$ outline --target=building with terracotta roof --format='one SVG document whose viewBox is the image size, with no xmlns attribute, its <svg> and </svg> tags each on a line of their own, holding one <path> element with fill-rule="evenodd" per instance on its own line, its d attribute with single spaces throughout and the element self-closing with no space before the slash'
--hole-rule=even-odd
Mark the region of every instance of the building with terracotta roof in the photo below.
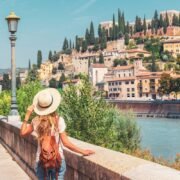
<svg viewBox="0 0 180 180">
<path fill-rule="evenodd" d="M 178 57 L 176 56 L 180 55 L 180 39 L 171 39 L 173 40 L 168 40 L 163 42 L 163 48 L 164 52 L 167 51 L 171 53 L 174 57 Z"/>
</svg>

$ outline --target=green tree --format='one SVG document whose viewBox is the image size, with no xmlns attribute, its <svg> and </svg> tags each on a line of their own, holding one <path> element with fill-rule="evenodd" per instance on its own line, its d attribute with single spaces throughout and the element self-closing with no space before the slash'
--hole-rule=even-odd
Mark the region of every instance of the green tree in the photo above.
<svg viewBox="0 0 180 180">
<path fill-rule="evenodd" d="M 29 58 L 28 70 L 31 70 L 31 62 Z"/>
<path fill-rule="evenodd" d="M 93 45 L 94 45 L 95 41 L 94 27 L 93 22 L 91 20 L 90 27 L 90 36 L 89 34 L 90 38 L 90 44 Z"/>
<path fill-rule="evenodd" d="M 98 28 L 98 32 L 99 40 L 101 38 L 102 34 L 102 29 L 100 24 L 99 24 Z"/>
<path fill-rule="evenodd" d="M 10 91 L 3 90 L 0 94 L 0 114 L 4 116 L 7 116 L 9 114 L 10 110 L 11 100 L 11 96 Z"/>
<path fill-rule="evenodd" d="M 162 28 L 164 24 L 164 22 L 162 14 L 160 14 L 159 27 Z"/>
<path fill-rule="evenodd" d="M 146 35 L 147 30 L 146 19 L 144 15 L 143 26 L 144 35 Z"/>
<path fill-rule="evenodd" d="M 25 84 L 24 84 L 19 88 L 17 92 L 17 96 L 18 110 L 20 114 L 22 120 L 24 120 L 26 111 L 29 105 L 31 105 L 33 101 L 34 96 L 41 90 L 43 89 L 43 88 L 39 81 L 32 81 Z"/>
<path fill-rule="evenodd" d="M 49 87 L 53 88 L 57 88 L 57 82 L 55 78 L 52 78 L 49 82 Z"/>
<path fill-rule="evenodd" d="M 38 79 L 38 70 L 37 72 L 38 69 L 36 64 L 33 64 L 31 70 L 29 70 L 28 75 L 26 81 L 26 83 L 32 82 L 33 81 L 37 81 Z"/>
<path fill-rule="evenodd" d="M 102 53 L 100 53 L 99 58 L 99 62 L 100 64 L 104 64 L 104 58 Z"/>
<path fill-rule="evenodd" d="M 90 34 L 88 29 L 87 27 L 85 35 L 85 39 L 88 46 L 90 43 Z"/>
<path fill-rule="evenodd" d="M 99 49 L 98 37 L 97 39 L 96 37 L 94 47 L 93 46 L 93 51 L 97 52 Z"/>
<path fill-rule="evenodd" d="M 154 16 L 154 20 L 153 18 L 154 22 L 155 34 L 157 34 L 159 26 L 159 18 L 157 10 L 155 10 Z"/>
<path fill-rule="evenodd" d="M 84 40 L 83 39 L 81 52 L 83 52 L 83 53 L 87 51 L 87 42 L 88 41 Z"/>
<path fill-rule="evenodd" d="M 61 61 L 58 65 L 58 70 L 65 70 L 64 66 L 62 62 Z"/>
<path fill-rule="evenodd" d="M 125 45 L 128 45 L 129 43 L 129 34 L 127 32 L 125 35 Z"/>
<path fill-rule="evenodd" d="M 48 59 L 51 61 L 52 61 L 52 51 L 49 51 Z"/>
<path fill-rule="evenodd" d="M 11 80 L 9 78 L 9 74 L 5 74 L 7 73 L 3 74 L 2 88 L 2 90 L 10 90 L 11 88 Z"/>
<path fill-rule="evenodd" d="M 170 88 L 171 90 L 171 83 L 170 85 L 171 78 L 169 74 L 163 73 L 161 76 L 160 80 L 159 81 L 159 86 L 158 91 L 160 95 L 161 96 L 165 95 L 169 95 L 170 91 L 171 92 Z"/>
<path fill-rule="evenodd" d="M 65 38 L 63 44 L 62 50 L 65 51 L 69 48 L 69 46 L 67 38 Z"/>
<path fill-rule="evenodd" d="M 37 57 L 37 66 L 39 69 L 42 63 L 42 54 L 41 50 L 38 50 Z"/>
<path fill-rule="evenodd" d="M 76 36 L 75 41 L 75 48 L 79 53 L 80 49 L 80 44 L 78 36 Z"/>
<path fill-rule="evenodd" d="M 126 66 L 127 65 L 127 61 L 122 59 L 115 59 L 113 62 L 113 66 L 115 67 L 119 65 L 122 66 Z"/>
<path fill-rule="evenodd" d="M 178 16 L 177 17 L 174 13 L 172 23 L 173 26 L 178 26 L 179 25 L 179 21 Z"/>
<path fill-rule="evenodd" d="M 93 96 L 94 92 L 93 93 L 93 88 L 87 78 L 81 80 L 82 84 L 81 86 L 76 86 L 70 85 L 66 90 L 62 92 L 62 102 L 59 108 L 60 113 L 65 119 L 67 123 L 68 131 L 69 135 L 73 137 L 87 142 L 105 147 L 119 151 L 133 151 L 139 147 L 140 140 L 139 131 L 136 123 L 133 119 L 132 113 L 123 113 L 119 112 L 116 108 L 110 106 L 105 100 L 98 96 Z"/>
<path fill-rule="evenodd" d="M 63 83 L 66 79 L 65 75 L 66 74 L 62 73 L 61 77 L 60 77 L 58 86 L 59 88 L 63 88 Z"/>
</svg>

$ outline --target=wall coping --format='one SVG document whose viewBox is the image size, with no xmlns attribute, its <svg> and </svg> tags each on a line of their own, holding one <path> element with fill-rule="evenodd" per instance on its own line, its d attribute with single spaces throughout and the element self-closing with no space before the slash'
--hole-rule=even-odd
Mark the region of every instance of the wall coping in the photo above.
<svg viewBox="0 0 180 180">
<path fill-rule="evenodd" d="M 120 178 L 124 179 L 143 180 L 148 178 L 149 179 L 169 180 L 169 179 L 178 180 L 180 179 L 180 171 L 164 166 L 152 162 L 119 152 L 111 150 L 91 144 L 72 138 L 69 139 L 78 146 L 85 149 L 91 149 L 97 152 L 93 155 L 84 157 L 65 148 L 64 151 L 65 157 L 67 161 L 67 165 L 71 166 L 74 170 L 80 171 L 90 178 L 95 179 L 94 175 L 92 174 L 96 174 L 96 179 L 97 177 L 98 170 L 101 174 L 105 173 L 109 173 L 111 175 L 108 177 L 116 177 L 113 179 L 120 179 Z M 11 126 L 11 128 L 19 129 L 22 123 L 20 122 L 8 122 L 5 120 L 0 120 L 4 122 L 7 127 Z M 97 179 L 101 179 L 100 177 Z"/>
</svg>

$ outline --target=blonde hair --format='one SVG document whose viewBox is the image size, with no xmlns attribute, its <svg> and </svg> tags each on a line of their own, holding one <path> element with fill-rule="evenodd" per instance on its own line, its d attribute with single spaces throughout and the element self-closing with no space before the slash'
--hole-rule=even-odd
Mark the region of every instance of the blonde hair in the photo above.
<svg viewBox="0 0 180 180">
<path fill-rule="evenodd" d="M 50 135 L 52 131 L 53 132 L 59 131 L 58 130 L 58 124 L 56 118 L 58 118 L 57 115 L 57 113 L 55 112 L 52 113 L 47 115 L 40 116 L 38 117 L 40 122 L 38 126 L 37 125 L 37 129 L 38 139 L 41 140 L 44 135 Z"/>
</svg>

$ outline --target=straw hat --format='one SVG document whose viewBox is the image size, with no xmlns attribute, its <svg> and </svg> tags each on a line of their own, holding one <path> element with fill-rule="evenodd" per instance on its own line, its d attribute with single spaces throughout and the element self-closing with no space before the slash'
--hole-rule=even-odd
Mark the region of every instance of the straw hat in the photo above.
<svg viewBox="0 0 180 180">
<path fill-rule="evenodd" d="M 34 110 L 35 113 L 39 115 L 47 115 L 55 111 L 58 107 L 61 101 L 61 98 L 60 94 L 57 89 L 53 88 L 48 88 L 46 89 L 41 91 L 36 94 L 33 100 Z"/>
</svg>

